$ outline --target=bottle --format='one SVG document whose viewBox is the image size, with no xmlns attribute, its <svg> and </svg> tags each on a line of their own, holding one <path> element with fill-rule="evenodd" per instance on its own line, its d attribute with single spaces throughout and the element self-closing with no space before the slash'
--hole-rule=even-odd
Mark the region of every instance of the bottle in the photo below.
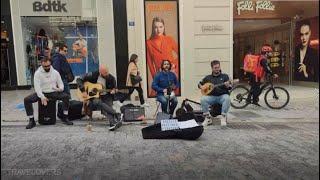
<svg viewBox="0 0 320 180">
<path fill-rule="evenodd" d="M 92 125 L 89 123 L 86 127 L 88 132 L 92 132 Z"/>
</svg>

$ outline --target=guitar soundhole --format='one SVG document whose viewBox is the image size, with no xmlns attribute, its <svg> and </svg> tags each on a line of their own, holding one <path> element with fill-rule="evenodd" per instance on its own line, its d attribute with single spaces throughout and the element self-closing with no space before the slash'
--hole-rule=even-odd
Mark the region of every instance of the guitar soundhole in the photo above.
<svg viewBox="0 0 320 180">
<path fill-rule="evenodd" d="M 97 88 L 93 88 L 91 92 L 89 92 L 89 95 L 92 96 L 96 95 L 98 91 L 98 89 Z"/>
<path fill-rule="evenodd" d="M 89 96 L 93 96 L 97 94 L 93 92 L 89 92 Z"/>
</svg>

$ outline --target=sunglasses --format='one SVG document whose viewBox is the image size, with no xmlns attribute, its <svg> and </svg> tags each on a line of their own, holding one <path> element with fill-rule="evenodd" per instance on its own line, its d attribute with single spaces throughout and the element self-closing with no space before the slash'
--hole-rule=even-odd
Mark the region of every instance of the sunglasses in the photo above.
<svg viewBox="0 0 320 180">
<path fill-rule="evenodd" d="M 64 52 L 68 52 L 68 50 L 64 50 Z"/>
</svg>

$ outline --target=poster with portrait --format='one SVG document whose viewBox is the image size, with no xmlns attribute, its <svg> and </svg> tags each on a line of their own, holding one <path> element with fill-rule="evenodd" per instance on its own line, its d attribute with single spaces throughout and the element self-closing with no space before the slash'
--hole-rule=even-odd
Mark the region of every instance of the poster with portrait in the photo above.
<svg viewBox="0 0 320 180">
<path fill-rule="evenodd" d="M 169 60 L 171 63 L 171 70 L 176 76 L 180 85 L 180 65 L 179 42 L 179 32 L 178 9 L 178 1 L 176 0 L 157 1 L 151 0 L 145 0 L 145 37 L 146 45 L 147 77 L 148 97 L 156 97 L 156 92 L 152 88 L 153 79 L 157 73 L 161 71 L 161 66 L 162 60 Z M 175 90 L 176 97 L 181 95 L 180 87 Z"/>
<path fill-rule="evenodd" d="M 295 38 L 294 63 L 293 69 L 294 81 L 298 81 L 319 82 L 319 58 L 318 60 L 319 54 L 319 17 L 314 17 L 312 18 L 304 19 L 296 22 Z"/>
<path fill-rule="evenodd" d="M 79 76 L 84 74 L 90 72 L 98 70 L 99 64 L 98 53 L 97 30 L 97 26 L 79 26 L 77 27 L 69 26 L 64 27 L 65 38 L 65 42 L 68 47 L 67 59 L 71 66 L 73 72 L 75 76 Z"/>
</svg>

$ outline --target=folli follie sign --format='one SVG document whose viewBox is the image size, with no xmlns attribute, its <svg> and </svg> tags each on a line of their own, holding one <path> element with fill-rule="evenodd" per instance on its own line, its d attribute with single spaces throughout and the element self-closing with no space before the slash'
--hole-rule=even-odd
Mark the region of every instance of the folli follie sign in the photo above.
<svg viewBox="0 0 320 180">
<path fill-rule="evenodd" d="M 278 3 L 274 1 L 266 0 L 236 0 L 238 1 L 234 1 L 233 7 L 234 5 L 233 14 L 235 19 L 239 19 L 256 18 L 276 18 L 278 15 Z"/>
</svg>

